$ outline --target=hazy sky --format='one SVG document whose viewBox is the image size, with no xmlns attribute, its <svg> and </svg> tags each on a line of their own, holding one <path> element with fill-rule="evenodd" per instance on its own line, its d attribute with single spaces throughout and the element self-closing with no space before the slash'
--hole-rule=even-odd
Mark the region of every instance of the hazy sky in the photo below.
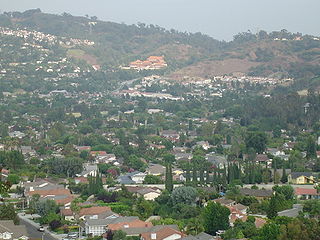
<svg viewBox="0 0 320 240">
<path fill-rule="evenodd" d="M 320 35 L 320 14 L 318 13 L 320 8 L 320 0 L 0 0 L 0 11 L 22 11 L 33 8 L 39 8 L 44 12 L 60 14 L 66 12 L 76 15 L 85 16 L 83 15 L 96 16 L 102 20 L 134 24 L 140 22 L 151 24 L 155 24 L 169 29 L 173 28 L 181 31 L 196 32 L 201 32 L 209 35 L 217 39 L 231 40 L 233 35 L 248 30 L 255 32 L 262 29 L 269 31 L 285 29 L 292 32 L 300 32 L 304 34 Z"/>
</svg>

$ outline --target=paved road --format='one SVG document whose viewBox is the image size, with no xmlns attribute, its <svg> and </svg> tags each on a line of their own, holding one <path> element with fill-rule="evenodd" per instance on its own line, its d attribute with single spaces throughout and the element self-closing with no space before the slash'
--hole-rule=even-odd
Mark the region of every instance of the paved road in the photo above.
<svg viewBox="0 0 320 240">
<path fill-rule="evenodd" d="M 39 232 L 38 230 L 39 224 L 35 223 L 27 218 L 19 214 L 18 215 L 20 220 L 20 224 L 26 226 L 28 233 L 30 236 L 30 238 L 35 239 L 52 240 L 57 240 L 60 238 L 54 237 L 48 232 L 48 230 L 45 230 L 45 232 Z M 42 237 L 43 235 L 43 239 Z"/>
</svg>

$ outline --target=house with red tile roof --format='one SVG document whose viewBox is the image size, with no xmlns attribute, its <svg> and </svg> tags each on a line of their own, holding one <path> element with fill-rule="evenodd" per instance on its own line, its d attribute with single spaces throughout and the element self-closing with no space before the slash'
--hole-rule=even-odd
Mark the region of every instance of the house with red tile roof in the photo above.
<svg viewBox="0 0 320 240">
<path fill-rule="evenodd" d="M 320 199 L 320 193 L 318 193 L 316 189 L 300 188 L 295 188 L 295 196 L 298 197 L 296 198 L 301 200 L 316 199 Z"/>
<path fill-rule="evenodd" d="M 26 192 L 26 194 L 28 201 L 29 201 L 32 196 L 37 194 L 40 195 L 40 199 L 46 200 L 47 199 L 54 200 L 58 205 L 69 206 L 70 206 L 72 201 L 76 198 L 76 196 L 71 194 L 70 190 L 68 189 L 60 188 L 62 189 L 39 190 L 35 190 Z"/>
<path fill-rule="evenodd" d="M 185 235 L 181 232 L 172 228 L 168 227 L 164 228 L 163 228 L 157 231 L 146 232 L 141 234 L 140 235 L 140 239 L 143 240 L 176 240 L 185 237 Z"/>
<path fill-rule="evenodd" d="M 89 219 L 96 219 L 109 217 L 113 216 L 114 217 L 118 217 L 119 215 L 112 212 L 111 208 L 106 206 L 83 206 L 78 213 L 73 212 L 70 208 L 65 208 L 60 210 L 60 213 L 64 218 L 66 220 L 72 221 L 76 219 L 85 220 L 86 218 Z"/>
<path fill-rule="evenodd" d="M 86 217 L 94 217 L 103 214 L 107 212 L 111 212 L 111 208 L 107 206 L 94 206 L 90 207 L 85 207 L 80 210 L 79 214 L 78 214 L 80 219 L 84 219 Z"/>
<path fill-rule="evenodd" d="M 114 223 L 110 224 L 107 226 L 109 230 L 114 231 L 126 229 L 133 228 L 146 228 L 151 227 L 153 226 L 151 222 L 147 222 L 137 219 L 136 220 L 128 222 L 124 222 Z"/>
</svg>

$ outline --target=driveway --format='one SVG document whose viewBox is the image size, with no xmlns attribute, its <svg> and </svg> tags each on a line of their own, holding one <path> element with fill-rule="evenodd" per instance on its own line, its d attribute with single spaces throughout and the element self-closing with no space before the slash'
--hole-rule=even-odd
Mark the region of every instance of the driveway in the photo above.
<svg viewBox="0 0 320 240">
<path fill-rule="evenodd" d="M 46 229 L 45 228 L 45 232 L 39 232 L 38 229 L 41 226 L 37 223 L 36 223 L 30 219 L 31 217 L 31 215 L 24 215 L 20 213 L 19 212 L 18 216 L 20 220 L 20 224 L 26 226 L 28 234 L 30 235 L 30 238 L 48 240 L 60 240 L 63 238 L 58 235 L 53 234 Z"/>
</svg>

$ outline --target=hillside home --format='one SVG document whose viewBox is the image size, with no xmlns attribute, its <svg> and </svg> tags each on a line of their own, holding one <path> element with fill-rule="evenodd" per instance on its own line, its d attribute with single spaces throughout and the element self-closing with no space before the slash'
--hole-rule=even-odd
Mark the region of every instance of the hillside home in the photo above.
<svg viewBox="0 0 320 240">
<path fill-rule="evenodd" d="M 295 195 L 297 198 L 298 199 L 303 200 L 316 199 L 320 199 L 320 193 L 318 193 L 316 189 L 299 188 L 295 188 Z"/>
<path fill-rule="evenodd" d="M 127 189 L 130 192 L 134 194 L 139 197 L 143 197 L 146 200 L 154 200 L 161 195 L 161 191 L 159 188 L 153 187 L 138 187 L 128 186 Z"/>
<path fill-rule="evenodd" d="M 111 217 L 106 217 L 108 218 L 100 219 L 85 219 L 80 225 L 83 231 L 86 235 L 99 236 L 103 235 L 105 233 L 109 230 L 108 226 L 109 224 L 126 223 L 135 221 L 140 219 L 137 217 L 115 217 L 117 218 Z"/>
<path fill-rule="evenodd" d="M 267 166 L 271 166 L 272 164 L 272 159 L 271 159 L 265 154 L 257 154 L 255 160 L 256 163 L 261 164 Z"/>
<path fill-rule="evenodd" d="M 172 141 L 175 142 L 179 141 L 180 137 L 179 133 L 174 130 L 163 130 L 160 135 L 160 136 Z"/>
<path fill-rule="evenodd" d="M 90 164 L 88 163 L 83 165 L 84 169 L 80 174 L 76 174 L 77 177 L 83 177 L 87 178 L 89 176 L 96 176 L 98 172 L 98 168 L 97 164 Z"/>
<path fill-rule="evenodd" d="M 211 146 L 208 141 L 200 141 L 195 143 L 197 144 L 193 147 L 195 148 L 196 147 L 201 147 L 205 150 L 208 150 Z"/>
<path fill-rule="evenodd" d="M 141 172 L 135 171 L 136 172 L 129 173 L 125 175 L 118 177 L 117 181 L 121 184 L 142 184 L 146 175 L 146 174 Z"/>
<path fill-rule="evenodd" d="M 63 216 L 65 220 L 72 221 L 76 219 L 84 220 L 87 219 L 102 219 L 119 217 L 119 215 L 111 211 L 111 208 L 106 206 L 90 206 L 92 207 L 83 206 L 78 213 L 72 212 L 73 211 L 69 208 L 65 208 L 60 211 L 61 216 Z"/>
<path fill-rule="evenodd" d="M 206 233 L 202 232 L 204 233 L 197 234 L 199 235 L 192 236 L 192 235 L 185 237 L 184 237 L 180 240 L 217 240 L 217 237 L 215 237 Z"/>
<path fill-rule="evenodd" d="M 272 190 L 258 189 L 242 188 L 240 190 L 240 194 L 246 196 L 253 196 L 260 200 L 263 199 L 269 198 L 273 195 L 273 191 Z"/>
<path fill-rule="evenodd" d="M 312 184 L 316 183 L 316 179 L 315 174 L 314 174 L 310 172 L 293 172 L 288 175 L 288 182 L 292 184 Z"/>
<path fill-rule="evenodd" d="M 91 150 L 91 146 L 75 146 L 75 149 L 79 152 L 83 151 L 87 151 L 90 152 Z"/>
<path fill-rule="evenodd" d="M 152 175 L 157 176 L 165 175 L 165 167 L 159 164 L 153 164 L 151 163 L 146 170 L 146 172 L 148 175 Z"/>
<path fill-rule="evenodd" d="M 140 235 L 140 239 L 143 240 L 175 240 L 180 239 L 185 236 L 183 233 L 177 230 L 170 227 L 166 227 L 159 230 L 156 230 L 143 233 Z"/>
<path fill-rule="evenodd" d="M 293 149 L 296 144 L 296 142 L 287 142 L 283 144 L 283 148 L 286 150 L 291 150 L 289 151 L 293 150 Z"/>
<path fill-rule="evenodd" d="M 28 203 L 29 203 L 33 195 L 37 194 L 40 195 L 40 200 L 44 201 L 48 199 L 52 200 L 56 202 L 56 204 L 61 205 L 66 207 L 70 207 L 71 203 L 76 197 L 76 196 L 71 194 L 69 189 L 55 189 L 51 190 L 40 190 L 30 191 L 26 193 L 26 195 Z"/>
</svg>

